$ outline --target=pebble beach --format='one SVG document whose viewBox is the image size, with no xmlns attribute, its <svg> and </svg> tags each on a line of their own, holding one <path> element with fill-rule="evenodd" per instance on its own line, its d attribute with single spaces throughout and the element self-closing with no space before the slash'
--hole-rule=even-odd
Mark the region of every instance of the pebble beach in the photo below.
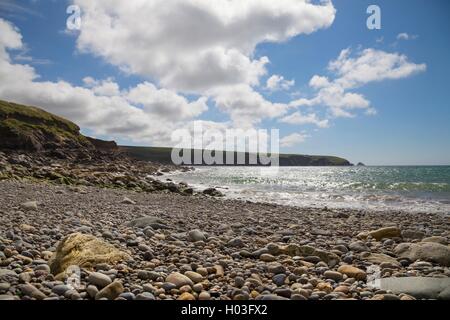
<svg viewBox="0 0 450 320">
<path fill-rule="evenodd" d="M 56 185 L 52 183 L 6 179 L 0 182 L 0 294 L 0 300 L 167 300 L 286 300 L 387 300 L 450 299 L 448 280 L 450 275 L 449 219 L 448 215 L 393 212 L 388 215 L 367 211 L 300 208 L 235 200 L 201 194 L 188 195 L 164 190 L 148 192 L 91 186 Z M 388 290 L 371 285 L 372 281 L 379 279 L 410 279 L 408 288 L 391 286 Z M 80 264 L 76 281 L 64 270 L 69 264 Z M 70 254 L 75 248 L 79 251 L 74 263 Z"/>
</svg>

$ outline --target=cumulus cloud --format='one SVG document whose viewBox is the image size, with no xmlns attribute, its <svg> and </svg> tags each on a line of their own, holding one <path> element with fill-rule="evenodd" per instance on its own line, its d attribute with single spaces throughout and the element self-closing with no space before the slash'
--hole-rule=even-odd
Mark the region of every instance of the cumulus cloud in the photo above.
<svg viewBox="0 0 450 320">
<path fill-rule="evenodd" d="M 317 75 L 312 77 L 309 84 L 312 89 L 316 90 L 316 94 L 311 98 L 302 98 L 291 102 L 289 106 L 296 107 L 321 105 L 327 107 L 331 114 L 335 117 L 354 117 L 355 115 L 351 110 L 360 109 L 366 110 L 366 114 L 371 115 L 376 114 L 376 110 L 371 106 L 369 101 L 361 94 L 353 91 L 358 88 L 373 82 L 378 82 L 386 80 L 394 80 L 408 77 L 426 70 L 426 64 L 416 64 L 412 62 L 404 55 L 397 53 L 389 53 L 384 51 L 373 49 L 367 49 L 360 51 L 352 55 L 351 49 L 343 49 L 337 59 L 329 62 L 328 69 L 334 76 L 333 80 L 326 77 Z"/>
<path fill-rule="evenodd" d="M 189 126 L 190 121 L 207 109 L 205 97 L 191 102 L 171 91 L 164 89 L 159 89 L 151 83 L 146 82 L 134 87 L 121 90 L 118 84 L 111 79 L 99 80 L 89 77 L 83 78 L 84 86 L 75 86 L 65 81 L 39 81 L 39 77 L 34 68 L 28 65 L 12 63 L 8 50 L 20 50 L 23 45 L 20 31 L 7 21 L 0 19 L 0 81 L 0 98 L 25 104 L 41 106 L 48 111 L 65 117 L 79 124 L 84 128 L 92 130 L 97 135 L 113 136 L 115 138 L 126 139 L 137 142 L 159 145 L 170 145 L 173 130 L 185 126 Z"/>
<path fill-rule="evenodd" d="M 92 90 L 96 95 L 105 96 L 116 96 L 120 95 L 120 90 L 119 86 L 112 78 L 108 78 L 103 80 L 96 80 L 91 77 L 86 77 L 83 79 L 83 83 L 88 87 L 92 88 Z"/>
<path fill-rule="evenodd" d="M 280 146 L 283 147 L 289 148 L 304 142 L 310 136 L 304 133 L 294 133 L 280 139 Z"/>
<path fill-rule="evenodd" d="M 302 114 L 302 113 L 298 111 L 291 114 L 280 119 L 279 121 L 283 123 L 292 124 L 298 125 L 311 124 L 315 125 L 320 128 L 327 128 L 329 125 L 329 120 L 327 119 L 319 119 L 319 117 L 314 113 L 306 114 Z"/>
<path fill-rule="evenodd" d="M 145 111 L 149 113 L 168 120 L 180 120 L 191 119 L 199 116 L 208 109 L 206 97 L 202 97 L 195 101 L 190 102 L 184 97 L 179 95 L 172 91 L 165 89 L 159 89 L 153 84 L 148 82 L 144 82 L 131 89 L 126 96 L 130 102 L 139 104 L 143 106 Z"/>
<path fill-rule="evenodd" d="M 268 80 L 267 78 L 266 87 L 269 91 L 278 91 L 283 90 L 287 91 L 288 90 L 293 86 L 295 85 L 295 80 L 287 80 L 282 76 L 278 75 L 273 75 Z"/>
<path fill-rule="evenodd" d="M 328 78 L 323 76 L 314 75 L 311 79 L 309 83 L 310 87 L 317 89 L 323 88 L 329 86 L 330 83 L 329 82 Z"/>
<path fill-rule="evenodd" d="M 270 60 L 266 57 L 254 58 L 254 50 L 259 43 L 268 42 L 282 42 L 300 34 L 308 34 L 331 25 L 335 16 L 335 9 L 330 1 L 326 0 L 319 4 L 304 0 L 284 0 L 272 1 L 250 0 L 170 0 L 137 1 L 101 0 L 97 1 L 83 0 L 73 0 L 83 11 L 83 25 L 77 40 L 77 46 L 80 51 L 93 53 L 128 72 L 156 79 L 163 87 L 191 93 L 203 93 L 216 87 L 246 84 L 252 86 L 258 85 L 260 77 L 267 73 L 265 67 Z"/>
<path fill-rule="evenodd" d="M 404 78 L 426 70 L 426 64 L 416 64 L 409 61 L 407 56 L 397 53 L 390 53 L 374 49 L 366 49 L 358 53 L 356 57 L 351 57 L 351 49 L 346 49 L 341 52 L 338 58 L 330 63 L 328 68 L 340 77 L 334 81 L 344 88 L 355 88 L 371 82 L 377 82 L 385 80 L 392 80 Z"/>
<path fill-rule="evenodd" d="M 248 85 L 243 84 L 226 87 L 223 87 L 218 90 L 212 91 L 209 93 L 212 95 L 216 105 L 219 109 L 229 115 L 235 126 L 246 128 L 256 125 L 264 118 L 274 118 L 282 116 L 285 114 L 289 107 L 287 104 L 270 102 L 266 99 L 258 92 Z"/>
</svg>

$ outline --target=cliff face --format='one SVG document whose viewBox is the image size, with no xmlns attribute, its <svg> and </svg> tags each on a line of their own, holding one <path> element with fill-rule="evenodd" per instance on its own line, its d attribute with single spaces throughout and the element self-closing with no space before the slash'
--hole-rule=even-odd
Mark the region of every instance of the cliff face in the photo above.
<svg viewBox="0 0 450 320">
<path fill-rule="evenodd" d="M 351 166 L 352 164 L 347 160 L 342 158 L 331 156 L 319 156 L 299 155 L 279 154 L 279 162 L 280 166 Z M 135 147 L 123 146 L 118 147 L 131 156 L 139 160 L 156 162 L 166 164 L 172 163 L 171 156 L 172 149 L 170 148 Z M 194 163 L 194 153 L 191 149 L 191 162 L 185 165 L 190 165 Z M 246 160 L 244 165 L 248 165 L 249 161 L 249 155 L 247 152 L 244 156 Z M 231 155 L 237 163 L 237 153 L 231 151 Z M 223 162 L 226 163 L 225 159 L 228 158 L 224 152 L 223 157 Z"/>
<path fill-rule="evenodd" d="M 318 156 L 296 155 L 280 155 L 280 166 L 351 166 L 352 164 L 347 160 L 342 158 L 331 156 Z"/>
<path fill-rule="evenodd" d="M 57 156 L 62 157 L 69 156 L 71 152 L 91 153 L 95 150 L 104 150 L 113 151 L 118 148 L 115 142 L 108 142 L 86 137 L 80 133 L 80 128 L 75 124 L 63 118 L 56 116 L 41 109 L 34 107 L 26 106 L 0 100 L 0 149 L 11 150 L 19 150 L 33 152 L 50 152 Z"/>
<path fill-rule="evenodd" d="M 124 152 L 133 157 L 140 160 L 156 162 L 166 164 L 172 164 L 171 157 L 172 148 L 118 147 L 114 141 L 105 141 L 84 136 L 80 132 L 80 128 L 74 123 L 35 107 L 26 106 L 0 100 L 0 150 L 5 150 L 35 152 L 42 152 L 54 157 L 83 159 L 94 158 L 101 153 L 119 153 Z M 287 155 L 280 154 L 280 166 L 347 166 L 352 165 L 346 159 L 329 156 Z M 246 162 L 249 158 L 248 152 L 245 156 Z M 232 155 L 237 158 L 237 154 Z"/>
</svg>

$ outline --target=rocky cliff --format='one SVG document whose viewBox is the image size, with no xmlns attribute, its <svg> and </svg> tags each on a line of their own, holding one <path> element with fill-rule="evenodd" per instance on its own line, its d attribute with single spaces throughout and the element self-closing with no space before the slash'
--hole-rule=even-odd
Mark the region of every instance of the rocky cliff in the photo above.
<svg viewBox="0 0 450 320">
<path fill-rule="evenodd" d="M 102 151 L 113 152 L 118 150 L 115 142 L 98 140 L 84 136 L 80 132 L 80 128 L 75 124 L 65 119 L 52 114 L 36 107 L 27 106 L 0 100 L 0 149 L 6 150 L 34 152 L 43 152 L 61 158 L 77 156 L 87 156 L 98 151 Z"/>
</svg>

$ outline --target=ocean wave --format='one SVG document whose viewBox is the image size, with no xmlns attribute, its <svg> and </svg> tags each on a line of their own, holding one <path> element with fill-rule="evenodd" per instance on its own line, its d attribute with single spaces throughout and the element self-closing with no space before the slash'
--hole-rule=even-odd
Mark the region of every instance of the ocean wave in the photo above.
<svg viewBox="0 0 450 320">
<path fill-rule="evenodd" d="M 201 167 L 193 172 L 172 174 L 171 178 L 176 181 L 184 181 L 200 189 L 206 187 L 223 187 L 227 190 L 225 194 L 232 198 L 289 205 L 313 207 L 346 208 L 380 210 L 398 210 L 412 212 L 441 212 L 450 213 L 450 167 L 377 167 L 355 168 L 307 168 L 303 167 L 291 168 L 281 168 L 276 176 L 262 176 L 258 168 L 240 167 L 222 167 L 206 168 Z"/>
</svg>

